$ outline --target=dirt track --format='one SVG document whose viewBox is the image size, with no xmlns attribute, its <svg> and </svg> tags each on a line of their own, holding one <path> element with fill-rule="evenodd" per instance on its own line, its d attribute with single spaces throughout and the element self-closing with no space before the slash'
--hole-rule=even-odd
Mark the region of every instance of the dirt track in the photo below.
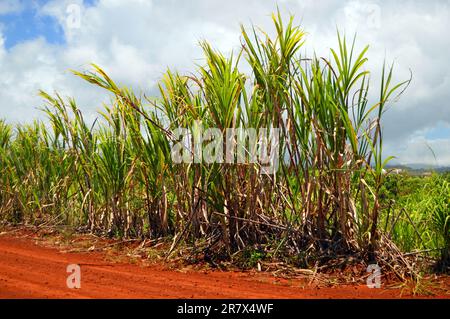
<svg viewBox="0 0 450 319">
<path fill-rule="evenodd" d="M 0 298 L 399 298 L 402 292 L 397 289 L 370 289 L 365 286 L 344 286 L 325 288 L 300 288 L 306 283 L 298 281 L 281 281 L 271 277 L 250 273 L 209 271 L 205 272 L 192 271 L 184 272 L 169 270 L 156 266 L 145 267 L 132 264 L 121 264 L 106 262 L 104 253 L 63 253 L 54 249 L 38 246 L 32 239 L 12 237 L 4 234 L 0 239 Z M 66 270 L 67 264 L 79 264 L 81 268 L 81 289 L 69 289 L 66 285 L 67 274 Z"/>
</svg>

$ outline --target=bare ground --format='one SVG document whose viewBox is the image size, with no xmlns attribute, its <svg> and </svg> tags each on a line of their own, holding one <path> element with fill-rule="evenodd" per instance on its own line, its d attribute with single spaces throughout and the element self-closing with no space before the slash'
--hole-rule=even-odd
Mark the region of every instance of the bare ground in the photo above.
<svg viewBox="0 0 450 319">
<path fill-rule="evenodd" d="M 413 294 L 410 289 L 392 288 L 370 289 L 365 285 L 349 284 L 324 287 L 309 285 L 310 281 L 304 278 L 285 279 L 277 278 L 271 275 L 254 271 L 248 272 L 234 271 L 179 269 L 171 269 L 162 261 L 150 264 L 134 260 L 120 259 L 113 260 L 103 251 L 69 252 L 56 247 L 46 247 L 38 238 L 18 232 L 5 232 L 0 234 L 0 298 L 184 298 L 250 298 L 254 299 L 287 298 L 351 298 L 364 299 L 379 298 L 383 299 L 404 298 L 450 298 L 450 281 L 448 277 L 439 278 L 438 285 L 426 295 Z M 77 264 L 81 266 L 81 289 L 67 289 L 66 281 L 68 274 L 65 267 L 70 264 Z"/>
</svg>

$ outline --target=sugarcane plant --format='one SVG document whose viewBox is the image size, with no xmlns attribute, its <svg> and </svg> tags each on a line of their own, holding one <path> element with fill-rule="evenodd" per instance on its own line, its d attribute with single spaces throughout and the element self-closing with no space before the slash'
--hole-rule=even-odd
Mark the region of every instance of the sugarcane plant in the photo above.
<svg viewBox="0 0 450 319">
<path fill-rule="evenodd" d="M 301 260 L 309 266 L 309 260 L 324 262 L 343 255 L 356 255 L 365 260 L 376 260 L 382 234 L 378 226 L 383 213 L 378 194 L 384 182 L 384 169 L 391 157 L 383 156 L 382 117 L 388 103 L 403 92 L 409 81 L 393 84 L 393 67 L 383 66 L 379 98 L 370 93 L 370 72 L 366 68 L 368 46 L 356 53 L 355 39 L 350 43 L 338 33 L 338 49 L 330 51 L 330 59 L 316 56 L 308 57 L 301 51 L 307 35 L 291 16 L 286 25 L 278 12 L 272 16 L 276 35 L 272 37 L 255 27 L 248 29 L 241 25 L 241 50 L 226 56 L 206 42 L 201 43 L 205 61 L 194 72 L 184 75 L 168 70 L 159 84 L 160 97 L 154 98 L 137 95 L 130 89 L 118 85 L 98 66 L 93 63 L 91 71 L 73 72 L 76 76 L 107 91 L 113 97 L 110 104 L 105 106 L 94 123 L 87 123 L 74 100 L 42 92 L 48 122 L 14 127 L 0 121 L 0 213 L 2 218 L 25 222 L 35 222 L 48 215 L 59 221 L 111 236 L 152 238 L 169 237 L 174 241 L 168 253 L 181 243 L 200 243 L 205 253 L 220 254 L 228 258 L 250 247 L 265 247 L 265 254 L 307 256 Z M 197 159 L 210 140 L 195 144 L 196 136 L 209 128 L 225 136 L 231 129 L 231 142 L 244 141 L 243 158 L 228 163 L 219 157 L 213 163 Z M 262 132 L 271 128 L 279 128 L 280 142 L 276 145 L 278 169 L 267 174 L 261 163 L 246 161 L 260 146 L 251 142 L 249 136 L 241 136 L 244 128 Z M 173 159 L 173 148 L 181 142 L 176 130 L 186 128 L 190 140 L 183 144 L 189 161 L 177 164 Z M 436 212 L 436 225 L 447 225 Z M 244 63 L 250 74 L 241 71 Z M 225 138 L 219 150 L 227 147 Z"/>
</svg>

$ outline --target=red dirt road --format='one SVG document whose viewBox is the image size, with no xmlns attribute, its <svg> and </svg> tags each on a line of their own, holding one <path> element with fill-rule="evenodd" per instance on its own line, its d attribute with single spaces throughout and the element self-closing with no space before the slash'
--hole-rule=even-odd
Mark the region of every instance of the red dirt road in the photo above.
<svg viewBox="0 0 450 319">
<path fill-rule="evenodd" d="M 63 253 L 51 248 L 41 247 L 30 238 L 18 238 L 3 234 L 0 238 L 0 298 L 192 298 L 382 298 L 412 297 L 401 293 L 400 289 L 370 289 L 365 286 L 337 286 L 324 288 L 304 287 L 306 281 L 296 280 L 288 281 L 253 273 L 210 271 L 206 272 L 192 271 L 183 272 L 165 269 L 158 266 L 143 266 L 132 264 L 118 264 L 105 261 L 105 253 Z M 66 285 L 67 274 L 66 267 L 70 264 L 79 264 L 81 268 L 81 289 L 69 289 Z M 448 293 L 433 297 L 449 298 Z"/>
</svg>

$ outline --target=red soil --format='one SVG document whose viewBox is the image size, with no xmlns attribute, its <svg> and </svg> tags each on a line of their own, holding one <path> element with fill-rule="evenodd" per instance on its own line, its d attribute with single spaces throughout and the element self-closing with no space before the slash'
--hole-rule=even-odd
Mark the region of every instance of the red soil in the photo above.
<svg viewBox="0 0 450 319">
<path fill-rule="evenodd" d="M 263 274 L 251 272 L 191 271 L 182 272 L 168 269 L 163 266 L 146 266 L 139 264 L 121 264 L 106 261 L 106 255 L 102 252 L 78 253 L 64 253 L 52 248 L 43 247 L 30 238 L 16 237 L 4 234 L 0 239 L 0 298 L 195 298 L 356 298 L 408 298 L 412 296 L 399 289 L 370 289 L 363 285 L 338 285 L 323 288 L 308 286 L 304 279 L 284 280 Z M 67 275 L 66 270 L 67 264 L 79 264 L 81 268 L 81 289 L 69 289 L 66 285 Z M 443 289 L 433 297 L 450 298 L 448 282 L 446 277 Z"/>
</svg>

